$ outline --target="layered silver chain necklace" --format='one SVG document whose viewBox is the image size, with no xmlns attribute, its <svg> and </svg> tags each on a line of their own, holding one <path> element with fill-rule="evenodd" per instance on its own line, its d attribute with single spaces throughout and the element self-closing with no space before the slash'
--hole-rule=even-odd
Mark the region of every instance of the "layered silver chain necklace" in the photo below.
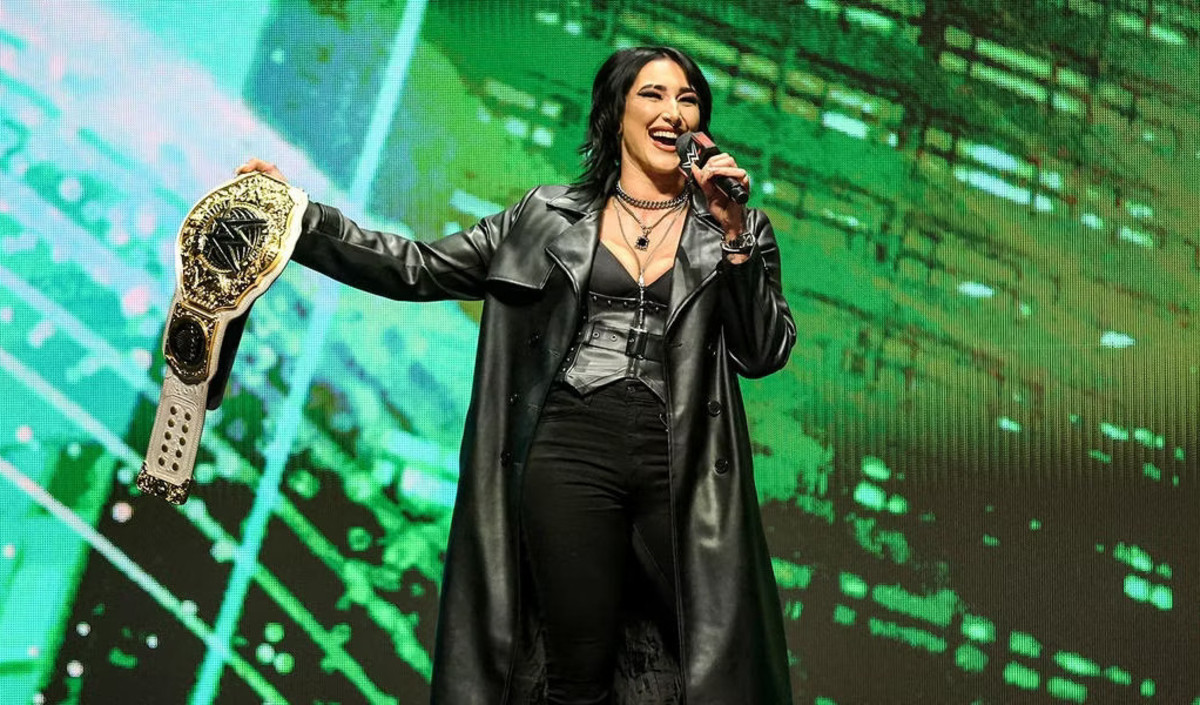
<svg viewBox="0 0 1200 705">
<path fill-rule="evenodd" d="M 675 202 L 673 207 L 650 226 L 646 226 L 636 214 L 623 202 L 622 192 L 618 183 L 617 192 L 618 198 L 613 201 L 632 217 L 642 231 L 642 235 L 636 242 L 631 242 L 623 227 L 623 220 L 618 211 L 614 209 L 619 231 L 622 239 L 629 248 L 634 257 L 637 267 L 638 302 L 637 306 L 638 316 L 636 330 L 640 332 L 646 332 L 644 324 L 645 320 L 645 264 L 665 241 L 680 214 L 685 210 L 685 192 L 670 201 Z M 657 243 L 647 251 L 651 233 L 668 215 L 674 214 Z M 644 262 L 638 254 L 646 251 Z M 655 206 L 661 208 L 670 206 Z"/>
<path fill-rule="evenodd" d="M 669 215 L 673 212 L 677 214 L 686 201 L 689 193 L 686 188 L 673 198 L 664 200 L 656 201 L 634 198 L 624 191 L 619 182 L 616 185 L 616 203 L 632 217 L 639 227 L 642 234 L 631 247 L 644 252 L 649 246 L 651 232 Z M 641 219 L 629 206 L 649 210 L 667 210 L 664 214 L 652 223 L 648 224 Z"/>
</svg>

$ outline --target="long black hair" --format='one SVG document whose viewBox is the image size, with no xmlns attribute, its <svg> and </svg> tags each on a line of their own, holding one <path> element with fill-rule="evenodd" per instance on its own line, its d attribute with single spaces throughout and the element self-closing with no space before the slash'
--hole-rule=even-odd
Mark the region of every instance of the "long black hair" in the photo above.
<svg viewBox="0 0 1200 705">
<path fill-rule="evenodd" d="M 671 47 L 654 46 L 621 49 L 610 56 L 599 69 L 593 82 L 592 103 L 585 140 L 578 150 L 582 156 L 584 170 L 573 186 L 594 196 L 605 195 L 612 189 L 620 167 L 620 129 L 624 113 L 626 96 L 636 76 L 647 63 L 662 58 L 670 59 L 682 68 L 700 103 L 700 124 L 689 127 L 694 130 L 707 131 L 712 111 L 712 95 L 710 87 L 697 64 L 685 54 Z"/>
</svg>

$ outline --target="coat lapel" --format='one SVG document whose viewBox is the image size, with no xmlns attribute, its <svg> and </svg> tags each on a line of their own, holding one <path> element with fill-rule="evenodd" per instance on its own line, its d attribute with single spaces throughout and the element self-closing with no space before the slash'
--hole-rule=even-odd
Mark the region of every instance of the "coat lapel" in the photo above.
<svg viewBox="0 0 1200 705">
<path fill-rule="evenodd" d="M 575 295 L 581 298 L 590 280 L 590 274 L 599 238 L 600 218 L 604 199 L 587 199 L 581 192 L 569 191 L 564 195 L 548 201 L 547 205 L 562 212 L 575 221 L 546 245 L 546 253 L 569 275 Z"/>
<path fill-rule="evenodd" d="M 488 283 L 541 290 L 545 287 L 556 264 L 565 270 L 577 294 L 588 279 L 598 231 L 599 214 L 591 211 L 589 199 L 573 191 L 567 192 L 546 202 L 548 212 L 532 215 L 522 221 L 522 226 L 503 241 L 492 258 L 487 275 Z"/>
<path fill-rule="evenodd" d="M 718 223 L 708 210 L 706 200 L 698 188 L 692 188 L 691 216 L 686 220 L 676 258 L 676 263 L 672 279 L 670 306 L 666 326 L 668 332 L 680 312 L 713 276 L 722 256 L 720 245 L 723 235 Z"/>
<path fill-rule="evenodd" d="M 667 329 L 669 330 L 680 312 L 714 276 L 722 255 L 720 247 L 722 232 L 716 220 L 708 210 L 703 193 L 693 188 L 691 199 L 691 212 L 683 228 L 672 279 Z M 588 285 L 599 238 L 599 228 L 605 200 L 603 196 L 591 198 L 576 190 L 569 191 L 546 202 L 547 206 L 562 213 L 571 223 L 555 234 L 548 234 L 544 248 L 549 258 L 564 270 L 570 279 L 575 295 L 581 298 Z M 502 276 L 494 270 L 491 276 L 515 283 L 542 287 L 548 276 L 548 270 L 538 266 L 538 272 L 517 276 L 512 273 Z M 513 266 L 525 269 L 533 265 L 523 254 L 521 263 L 513 262 Z"/>
</svg>

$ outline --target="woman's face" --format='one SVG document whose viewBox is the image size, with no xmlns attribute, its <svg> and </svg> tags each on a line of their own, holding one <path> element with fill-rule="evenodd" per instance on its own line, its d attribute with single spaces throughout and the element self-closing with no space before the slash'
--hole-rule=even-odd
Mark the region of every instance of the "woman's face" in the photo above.
<svg viewBox="0 0 1200 705">
<path fill-rule="evenodd" d="M 639 72 L 626 96 L 621 132 L 622 169 L 634 168 L 651 177 L 672 173 L 679 174 L 679 159 L 675 150 L 675 139 L 680 134 L 698 128 L 700 117 L 699 97 L 690 85 L 683 68 L 669 58 L 660 58 L 647 63 Z"/>
</svg>

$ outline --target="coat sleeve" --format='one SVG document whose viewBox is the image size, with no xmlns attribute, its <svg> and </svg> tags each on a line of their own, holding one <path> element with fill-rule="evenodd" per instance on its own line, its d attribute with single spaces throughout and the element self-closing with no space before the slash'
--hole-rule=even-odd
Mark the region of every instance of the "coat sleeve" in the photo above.
<svg viewBox="0 0 1200 705">
<path fill-rule="evenodd" d="M 735 265 L 722 258 L 720 265 L 725 279 L 720 306 L 720 311 L 727 350 L 739 374 L 749 378 L 763 377 L 780 369 L 786 364 L 796 337 L 796 326 L 782 292 L 779 251 L 770 222 L 760 210 L 750 210 L 748 225 L 757 233 L 757 244 L 746 261 Z"/>
<path fill-rule="evenodd" d="M 500 213 L 484 218 L 470 228 L 431 242 L 420 242 L 397 235 L 362 228 L 336 208 L 311 201 L 304 214 L 302 233 L 293 252 L 292 260 L 350 286 L 395 300 L 422 301 L 453 299 L 483 299 L 486 276 L 495 250 L 518 218 L 534 191 L 530 191 L 519 203 Z"/>
</svg>

